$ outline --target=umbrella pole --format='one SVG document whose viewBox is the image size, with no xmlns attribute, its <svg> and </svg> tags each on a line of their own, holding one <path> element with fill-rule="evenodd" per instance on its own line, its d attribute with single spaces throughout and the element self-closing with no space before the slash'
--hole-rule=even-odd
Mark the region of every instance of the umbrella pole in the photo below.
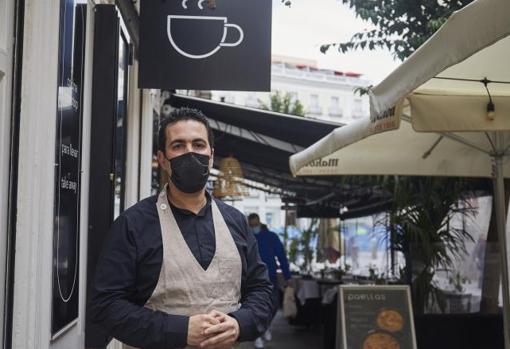
<svg viewBox="0 0 510 349">
<path fill-rule="evenodd" d="M 504 190 L 503 161 L 503 154 L 500 153 L 493 156 L 494 164 L 494 192 L 495 210 L 499 243 L 500 247 L 501 268 L 502 284 L 503 308 L 504 332 L 505 348 L 510 349 L 510 309 L 509 288 L 507 254 L 506 227 L 506 214 Z M 496 135 L 497 140 L 501 135 Z"/>
</svg>

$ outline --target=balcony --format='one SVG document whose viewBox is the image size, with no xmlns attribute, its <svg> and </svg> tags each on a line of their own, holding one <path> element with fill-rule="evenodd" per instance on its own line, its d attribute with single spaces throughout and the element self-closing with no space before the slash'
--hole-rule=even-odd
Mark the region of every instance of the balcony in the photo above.
<svg viewBox="0 0 510 349">
<path fill-rule="evenodd" d="M 329 108 L 328 114 L 332 117 L 341 117 L 343 116 L 343 112 L 342 109 L 338 108 Z"/>
<path fill-rule="evenodd" d="M 271 69 L 271 74 L 274 76 L 287 77 L 300 79 L 309 81 L 331 83 L 356 86 L 367 86 L 371 83 L 367 80 L 354 77 L 335 75 L 333 71 L 318 69 L 313 69 L 308 67 L 300 68 L 294 67 L 280 63 L 273 63 Z"/>
<path fill-rule="evenodd" d="M 321 115 L 322 113 L 322 108 L 320 106 L 316 105 L 313 105 L 309 106 L 306 112 L 307 114 L 314 115 Z"/>
</svg>

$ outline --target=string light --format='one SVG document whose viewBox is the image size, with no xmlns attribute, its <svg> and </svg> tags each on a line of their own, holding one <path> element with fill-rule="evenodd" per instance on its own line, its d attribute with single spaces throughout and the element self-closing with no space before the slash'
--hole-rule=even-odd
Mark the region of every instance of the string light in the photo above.
<svg viewBox="0 0 510 349">
<path fill-rule="evenodd" d="M 481 82 L 483 83 L 486 89 L 487 93 L 489 97 L 489 101 L 486 108 L 487 114 L 487 119 L 491 121 L 493 121 L 495 118 L 495 106 L 492 99 L 490 92 L 488 88 L 488 84 L 492 81 L 489 80 L 485 77 Z"/>
</svg>

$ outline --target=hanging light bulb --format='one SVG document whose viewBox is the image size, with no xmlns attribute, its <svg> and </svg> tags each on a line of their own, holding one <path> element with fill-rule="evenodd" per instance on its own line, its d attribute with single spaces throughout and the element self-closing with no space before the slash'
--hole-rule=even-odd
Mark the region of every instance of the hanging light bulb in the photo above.
<svg viewBox="0 0 510 349">
<path fill-rule="evenodd" d="M 487 110 L 487 119 L 491 121 L 495 120 L 495 106 L 492 99 L 488 86 L 488 84 L 492 82 L 486 76 L 485 78 L 481 80 L 481 81 L 485 88 L 487 92 L 489 99 L 486 110 Z"/>
<path fill-rule="evenodd" d="M 487 105 L 487 119 L 491 121 L 493 121 L 495 118 L 495 106 L 491 99 Z"/>
</svg>

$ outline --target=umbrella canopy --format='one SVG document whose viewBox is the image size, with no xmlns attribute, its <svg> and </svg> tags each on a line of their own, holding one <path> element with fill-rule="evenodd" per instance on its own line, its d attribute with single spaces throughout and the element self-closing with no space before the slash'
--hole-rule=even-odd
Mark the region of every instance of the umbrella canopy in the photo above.
<svg viewBox="0 0 510 349">
<path fill-rule="evenodd" d="M 510 0 L 478 0 L 452 15 L 443 27 L 402 64 L 377 86 L 370 90 L 371 117 L 337 129 L 305 150 L 290 157 L 290 168 L 294 175 L 390 174 L 413 175 L 430 175 L 491 177 L 489 153 L 494 152 L 496 144 L 480 131 L 510 130 L 510 20 Z M 487 105 L 492 98 L 495 108 L 495 118 L 491 121 L 487 116 Z M 435 147 L 429 157 L 421 158 L 445 132 L 449 132 Z M 500 146 L 506 149 L 510 143 L 510 136 L 503 133 Z M 462 152 L 462 146 L 452 144 L 448 139 L 470 144 Z M 504 166 L 504 176 L 510 177 L 510 163 Z M 343 150 L 347 146 L 368 137 L 372 137 Z M 415 132 L 435 132 L 432 134 L 419 134 Z M 395 165 L 402 162 L 406 164 L 402 166 Z"/>
<path fill-rule="evenodd" d="M 297 176 L 338 175 L 390 175 L 491 177 L 491 159 L 488 155 L 490 144 L 484 133 L 454 134 L 422 133 L 416 132 L 408 121 L 403 121 L 398 129 L 376 134 L 369 137 L 363 137 L 358 141 L 351 141 L 352 138 L 357 139 L 363 131 L 367 130 L 369 121 L 349 125 L 335 130 L 320 141 L 303 151 L 291 157 L 290 163 L 292 172 Z M 483 152 L 473 147 L 465 145 L 457 140 L 465 140 L 484 150 Z M 510 163 L 506 163 L 504 167 L 506 176 L 510 176 Z"/>
<path fill-rule="evenodd" d="M 290 158 L 290 167 L 293 175 L 372 174 L 479 176 L 494 178 L 495 208 L 501 251 L 503 289 L 505 348 L 510 349 L 510 309 L 507 255 L 506 250 L 506 210 L 504 200 L 504 177 L 510 177 L 510 166 L 502 161 L 510 152 L 510 0 L 477 0 L 452 15 L 439 30 L 399 67 L 377 86 L 370 90 L 371 117 L 333 132 L 310 147 Z"/>
<path fill-rule="evenodd" d="M 510 41 L 510 23 L 508 19 L 510 15 L 510 2 L 506 0 L 478 0 L 452 15 L 448 21 L 404 63 L 371 91 L 371 114 L 375 116 L 392 107 L 403 97 L 413 93 L 437 96 L 478 96 L 485 102 L 471 110 L 472 105 L 466 104 L 466 98 L 449 98 L 447 102 L 453 111 L 463 111 L 455 114 L 464 120 L 460 124 L 463 131 L 469 123 L 465 122 L 466 114 L 476 116 L 476 121 L 472 128 L 488 127 L 493 129 L 500 129 L 500 123 L 492 123 L 479 117 L 478 111 L 485 111 L 487 93 L 481 81 L 485 78 L 492 81 L 490 91 L 495 96 L 506 96 L 507 101 L 510 93 L 510 71 L 509 67 Z M 508 109 L 508 101 L 504 105 Z M 431 113 L 427 117 L 434 118 Z M 505 129 L 509 126 L 507 121 Z M 439 116 L 433 119 L 438 120 Z"/>
</svg>

